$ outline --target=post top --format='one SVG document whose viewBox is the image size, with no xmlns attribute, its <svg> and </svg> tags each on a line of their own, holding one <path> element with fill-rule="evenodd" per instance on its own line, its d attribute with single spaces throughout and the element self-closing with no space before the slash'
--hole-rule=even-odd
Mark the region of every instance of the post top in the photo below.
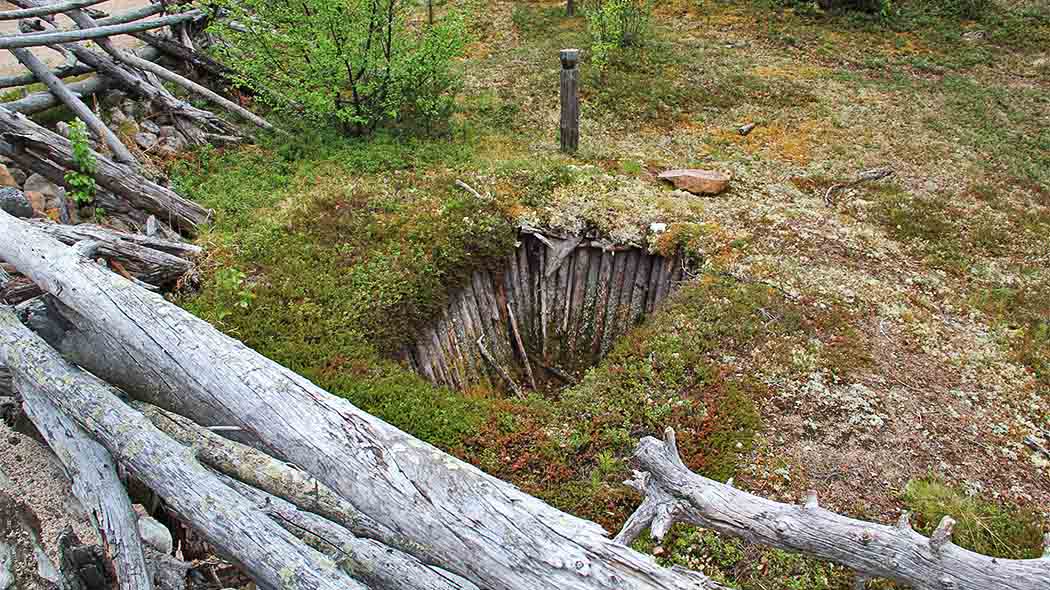
<svg viewBox="0 0 1050 590">
<path fill-rule="evenodd" d="M 572 48 L 573 49 L 562 49 L 560 52 L 560 58 L 563 68 L 568 69 L 574 68 L 578 63 L 580 50 Z"/>
</svg>

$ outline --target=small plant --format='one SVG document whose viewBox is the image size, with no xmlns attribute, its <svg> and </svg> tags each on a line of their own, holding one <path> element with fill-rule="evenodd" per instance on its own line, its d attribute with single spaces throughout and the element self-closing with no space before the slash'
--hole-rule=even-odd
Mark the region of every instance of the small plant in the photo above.
<svg viewBox="0 0 1050 590">
<path fill-rule="evenodd" d="M 591 36 L 591 64 L 600 71 L 604 70 L 618 51 L 628 47 L 637 47 L 645 44 L 653 7 L 653 0 L 594 0 L 586 9 L 588 29 Z"/>
<path fill-rule="evenodd" d="M 97 167 L 95 156 L 91 150 L 86 126 L 84 122 L 78 119 L 69 124 L 74 169 L 67 171 L 64 178 L 71 191 L 72 199 L 80 206 L 90 204 L 94 199 L 96 191 L 96 183 L 94 177 Z"/>
<path fill-rule="evenodd" d="M 236 268 L 225 268 L 216 272 L 215 281 L 218 290 L 230 298 L 234 300 L 235 305 L 243 309 L 247 309 L 255 297 L 254 293 L 244 285 L 246 277 L 245 273 Z M 221 320 L 230 315 L 232 311 L 228 309 L 224 309 L 219 314 Z"/>
</svg>

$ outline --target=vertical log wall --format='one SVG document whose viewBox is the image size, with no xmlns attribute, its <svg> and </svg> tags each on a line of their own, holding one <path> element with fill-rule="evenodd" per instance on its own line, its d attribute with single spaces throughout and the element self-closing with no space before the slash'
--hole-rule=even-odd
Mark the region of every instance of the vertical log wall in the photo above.
<svg viewBox="0 0 1050 590">
<path fill-rule="evenodd" d="M 501 372 L 509 374 L 519 388 L 535 380 L 539 388 L 564 385 L 567 379 L 599 361 L 617 339 L 651 312 L 683 278 L 683 256 L 663 257 L 635 247 L 615 247 L 578 238 L 561 238 L 522 232 L 515 254 L 507 258 L 501 271 L 476 271 L 459 291 L 453 294 L 442 315 L 418 333 L 416 341 L 402 349 L 400 357 L 433 383 L 461 389 L 480 385 L 512 390 Z"/>
</svg>

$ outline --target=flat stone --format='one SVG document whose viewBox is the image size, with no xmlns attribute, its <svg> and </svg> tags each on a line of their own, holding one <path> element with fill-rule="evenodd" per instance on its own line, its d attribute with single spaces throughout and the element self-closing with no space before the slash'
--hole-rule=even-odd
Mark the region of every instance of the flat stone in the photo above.
<svg viewBox="0 0 1050 590">
<path fill-rule="evenodd" d="M 7 213 L 16 217 L 28 218 L 33 216 L 33 208 L 27 196 L 20 190 L 14 187 L 5 187 L 0 189 L 0 209 Z"/>
<path fill-rule="evenodd" d="M 722 172 L 698 169 L 679 169 L 666 171 L 659 174 L 658 178 L 672 182 L 676 188 L 695 194 L 702 194 L 715 195 L 724 192 L 728 187 L 730 176 Z"/>
<path fill-rule="evenodd" d="M 52 182 L 35 172 L 26 181 L 24 185 L 24 192 L 36 213 L 66 223 L 70 222 L 66 200 L 66 192 L 64 188 Z"/>
<path fill-rule="evenodd" d="M 150 120 L 143 120 L 140 124 L 140 126 L 143 131 L 162 136 L 164 135 L 161 132 L 161 127 L 154 122 Z"/>
</svg>

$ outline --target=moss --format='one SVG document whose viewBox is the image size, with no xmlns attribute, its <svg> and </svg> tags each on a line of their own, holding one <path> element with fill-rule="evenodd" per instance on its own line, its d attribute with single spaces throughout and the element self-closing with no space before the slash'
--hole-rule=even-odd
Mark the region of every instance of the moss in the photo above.
<svg viewBox="0 0 1050 590">
<path fill-rule="evenodd" d="M 1011 559 L 1026 559 L 1039 557 L 1042 552 L 1042 529 L 1039 519 L 1031 513 L 1000 505 L 977 497 L 969 496 L 942 481 L 932 478 L 911 480 L 904 490 L 903 499 L 907 507 L 915 516 L 917 530 L 929 536 L 944 516 L 950 516 L 956 521 L 952 539 L 955 544 L 982 554 Z"/>
</svg>

